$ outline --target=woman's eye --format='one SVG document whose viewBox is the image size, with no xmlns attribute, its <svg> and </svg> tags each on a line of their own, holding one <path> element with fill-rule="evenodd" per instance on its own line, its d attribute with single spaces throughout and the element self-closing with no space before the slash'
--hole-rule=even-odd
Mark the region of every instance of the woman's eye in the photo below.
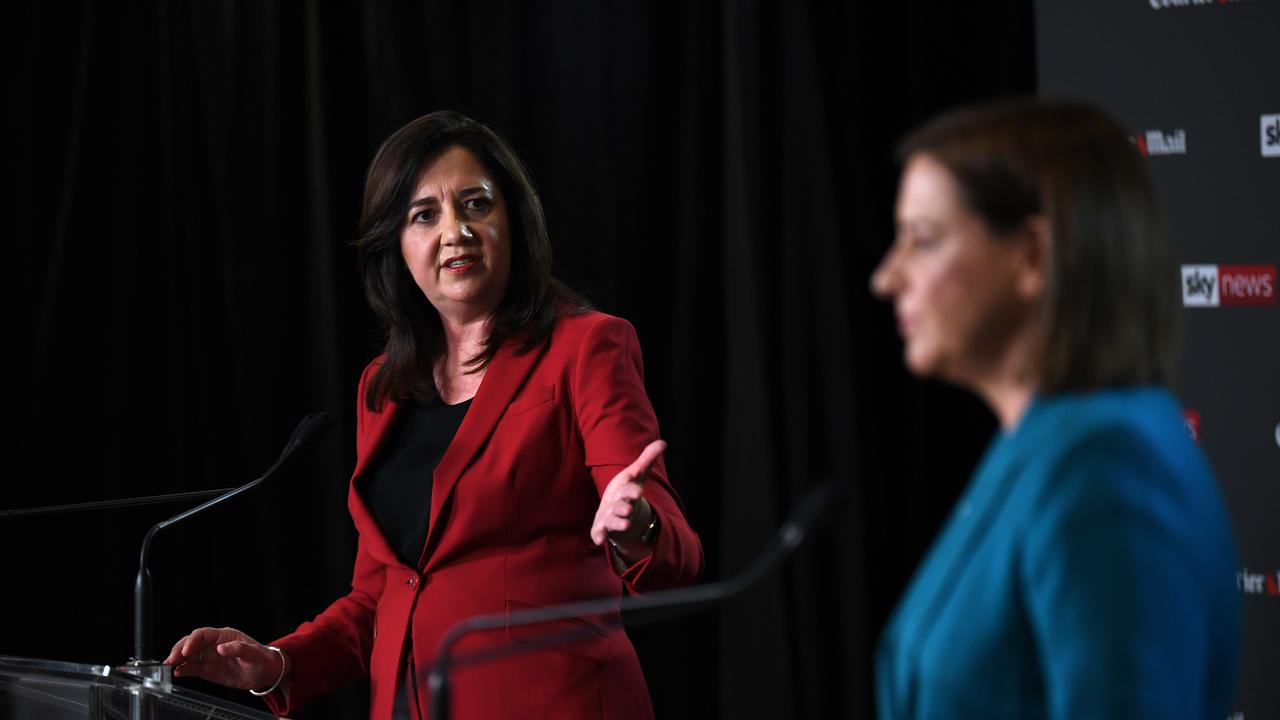
<svg viewBox="0 0 1280 720">
<path fill-rule="evenodd" d="M 910 247 L 914 250 L 925 251 L 933 249 L 939 244 L 940 240 L 937 236 L 928 235 L 926 236 L 916 235 L 911 238 Z"/>
<path fill-rule="evenodd" d="M 411 221 L 415 223 L 422 223 L 429 224 L 435 221 L 438 214 L 436 210 L 432 209 L 425 209 L 419 211 L 412 216 Z"/>
<path fill-rule="evenodd" d="M 464 206 L 468 211 L 479 212 L 483 212 L 488 210 L 492 202 L 488 198 L 480 197 L 478 198 L 473 198 L 465 201 Z"/>
</svg>

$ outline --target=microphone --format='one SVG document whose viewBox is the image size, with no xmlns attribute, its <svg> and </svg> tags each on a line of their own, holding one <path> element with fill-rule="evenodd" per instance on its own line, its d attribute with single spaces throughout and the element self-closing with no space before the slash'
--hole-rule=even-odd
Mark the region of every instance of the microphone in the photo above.
<svg viewBox="0 0 1280 720">
<path fill-rule="evenodd" d="M 285 447 L 277 464 L 285 459 L 296 450 L 307 445 L 327 433 L 335 424 L 333 418 L 326 412 L 307 414 L 298 424 Z"/>
<path fill-rule="evenodd" d="M 844 486 L 828 481 L 806 496 L 780 527 L 770 543 L 755 557 L 747 567 L 731 578 L 711 583 L 633 596 L 602 598 L 505 613 L 476 616 L 456 622 L 442 635 L 428 679 L 430 698 L 430 717 L 434 720 L 447 720 L 450 706 L 448 678 L 453 647 L 466 635 L 476 632 L 534 625 L 553 621 L 616 613 L 664 610 L 663 617 L 674 617 L 692 612 L 705 606 L 725 601 L 749 589 L 798 548 L 832 509 L 843 504 L 846 493 Z M 540 650 L 538 646 L 526 644 L 510 644 L 475 652 L 463 657 L 458 665 L 477 663 Z"/>
<path fill-rule="evenodd" d="M 152 615 L 150 574 L 147 568 L 150 545 L 154 537 L 159 531 L 232 498 L 260 484 L 275 473 L 293 453 L 323 435 L 335 424 L 329 413 L 320 412 L 307 415 L 298 425 L 277 459 L 261 476 L 241 486 L 231 489 L 204 503 L 156 524 L 147 532 L 142 544 L 134 591 L 134 641 L 133 656 L 129 665 L 135 667 L 156 665 L 157 661 L 148 659 L 151 654 L 151 623 Z"/>
</svg>

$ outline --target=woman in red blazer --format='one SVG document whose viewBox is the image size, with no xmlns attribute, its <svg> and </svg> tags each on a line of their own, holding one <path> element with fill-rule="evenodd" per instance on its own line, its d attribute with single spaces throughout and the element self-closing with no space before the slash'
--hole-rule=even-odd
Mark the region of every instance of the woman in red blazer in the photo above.
<svg viewBox="0 0 1280 720">
<path fill-rule="evenodd" d="M 640 347 L 628 322 L 595 311 L 550 275 L 550 247 L 537 194 L 514 152 L 489 129 L 456 113 L 438 112 L 417 119 L 384 141 L 368 170 L 358 247 L 369 302 L 388 328 L 387 348 L 362 373 L 357 404 L 357 456 L 348 505 L 360 537 L 350 593 L 294 632 L 264 647 L 237 629 L 202 628 L 179 640 L 166 660 L 179 676 L 196 676 L 263 695 L 274 713 L 285 715 L 354 678 L 368 674 L 372 685 L 370 718 L 425 718 L 428 701 L 425 678 L 443 632 L 461 619 L 555 604 L 673 587 L 694 581 L 702 569 L 702 549 L 665 474 L 657 420 L 644 390 Z M 451 674 L 453 717 L 649 718 L 653 711 L 634 650 L 613 613 L 563 624 L 576 639 L 571 645 L 546 641 L 551 626 L 467 636 L 455 650 L 458 654 L 516 643 L 549 644 L 497 661 L 462 665 Z"/>
</svg>

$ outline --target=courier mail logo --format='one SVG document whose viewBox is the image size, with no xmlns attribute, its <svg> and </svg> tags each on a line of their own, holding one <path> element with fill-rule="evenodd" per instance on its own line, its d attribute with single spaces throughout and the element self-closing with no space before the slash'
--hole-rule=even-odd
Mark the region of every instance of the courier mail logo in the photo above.
<svg viewBox="0 0 1280 720">
<path fill-rule="evenodd" d="M 1229 305 L 1275 305 L 1277 300 L 1277 278 L 1276 267 L 1272 265 L 1181 265 L 1183 305 L 1187 307 L 1215 307 Z"/>
<path fill-rule="evenodd" d="M 1177 129 L 1170 133 L 1166 133 L 1160 130 L 1148 130 L 1132 138 L 1133 142 L 1143 156 L 1180 155 L 1187 155 L 1186 133 L 1185 129 Z"/>
<path fill-rule="evenodd" d="M 1247 0 L 1150 0 L 1150 7 L 1154 10 L 1177 8 L 1221 5 L 1225 5 L 1229 2 L 1241 2 Z"/>
<path fill-rule="evenodd" d="M 1280 587 L 1277 583 L 1277 578 L 1280 578 L 1280 572 L 1266 573 L 1258 573 L 1250 572 L 1247 566 L 1236 573 L 1237 587 L 1244 594 L 1280 596 Z"/>
<path fill-rule="evenodd" d="M 1262 157 L 1280 157 L 1280 114 L 1260 115 L 1260 148 Z"/>
</svg>

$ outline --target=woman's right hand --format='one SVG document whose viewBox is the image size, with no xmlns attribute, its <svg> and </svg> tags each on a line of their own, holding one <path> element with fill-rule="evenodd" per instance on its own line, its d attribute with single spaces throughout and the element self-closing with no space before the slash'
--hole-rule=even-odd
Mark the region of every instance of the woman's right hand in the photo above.
<svg viewBox="0 0 1280 720">
<path fill-rule="evenodd" d="M 281 655 L 269 649 L 241 631 L 229 627 L 219 628 L 204 627 L 195 630 L 176 643 L 163 664 L 174 666 L 175 677 L 197 677 L 226 686 L 241 689 L 262 689 L 273 685 L 281 676 L 284 661 Z"/>
</svg>

